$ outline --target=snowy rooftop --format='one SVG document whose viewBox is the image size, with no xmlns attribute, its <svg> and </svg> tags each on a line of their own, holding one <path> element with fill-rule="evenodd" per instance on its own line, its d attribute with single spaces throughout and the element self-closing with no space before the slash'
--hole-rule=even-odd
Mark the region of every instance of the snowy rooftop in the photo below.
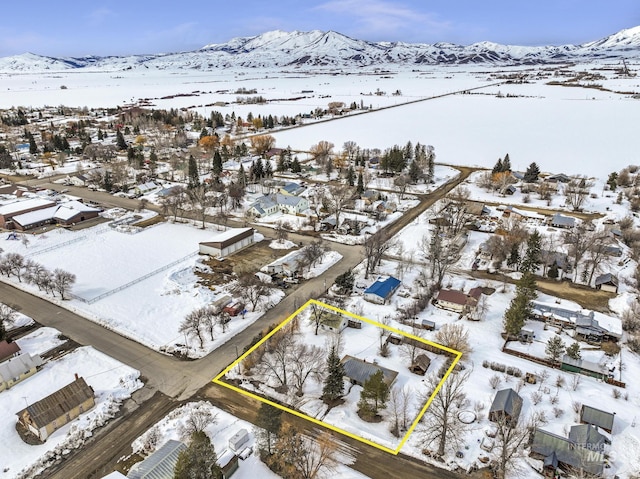
<svg viewBox="0 0 640 479">
<path fill-rule="evenodd" d="M 15 222 L 24 227 L 27 227 L 31 225 L 52 219 L 59 207 L 57 206 L 53 206 L 51 207 L 42 209 L 14 216 L 13 218 Z"/>
<path fill-rule="evenodd" d="M 56 203 L 46 199 L 34 198 L 32 199 L 16 201 L 12 203 L 0 206 L 0 215 L 9 215 L 18 212 L 34 208 L 38 208 L 46 206 L 52 206 Z"/>
<path fill-rule="evenodd" d="M 215 236 L 208 240 L 208 242 L 223 242 L 233 238 L 248 231 L 253 228 L 231 228 Z"/>
</svg>

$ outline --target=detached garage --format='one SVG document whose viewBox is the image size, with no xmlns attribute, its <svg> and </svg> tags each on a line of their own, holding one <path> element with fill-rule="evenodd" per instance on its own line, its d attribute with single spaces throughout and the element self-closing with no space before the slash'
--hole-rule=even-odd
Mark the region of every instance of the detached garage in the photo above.
<svg viewBox="0 0 640 479">
<path fill-rule="evenodd" d="M 200 243 L 199 248 L 200 254 L 206 254 L 215 257 L 226 257 L 254 243 L 254 232 L 253 228 L 231 228 L 217 235 L 209 241 Z"/>
</svg>

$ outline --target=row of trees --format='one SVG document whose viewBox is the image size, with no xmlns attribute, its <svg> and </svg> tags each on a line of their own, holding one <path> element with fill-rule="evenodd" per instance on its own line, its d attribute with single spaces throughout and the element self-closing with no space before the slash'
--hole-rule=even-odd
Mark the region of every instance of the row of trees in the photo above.
<svg viewBox="0 0 640 479">
<path fill-rule="evenodd" d="M 54 296 L 57 292 L 61 299 L 65 300 L 71 288 L 76 280 L 76 276 L 60 268 L 49 271 L 45 266 L 30 259 L 25 259 L 21 254 L 12 252 L 0 256 L 0 274 L 10 277 L 14 277 L 21 283 L 23 279 L 28 283 L 37 286 L 40 291 L 44 291 Z"/>
</svg>

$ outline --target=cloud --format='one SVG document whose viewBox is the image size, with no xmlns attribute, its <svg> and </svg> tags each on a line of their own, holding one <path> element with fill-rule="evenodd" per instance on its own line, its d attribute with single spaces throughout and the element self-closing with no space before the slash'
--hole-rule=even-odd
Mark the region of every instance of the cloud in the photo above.
<svg viewBox="0 0 640 479">
<path fill-rule="evenodd" d="M 399 3 L 395 3 L 381 0 L 331 0 L 315 7 L 318 10 L 342 16 L 343 18 L 352 17 L 355 22 L 355 33 L 369 37 L 373 34 L 379 37 L 383 35 L 397 37 L 401 34 L 405 38 L 427 33 L 428 35 L 439 34 L 452 28 L 451 22 L 439 20 L 435 14 L 420 11 Z M 389 41 L 394 38 L 385 38 Z"/>
<path fill-rule="evenodd" d="M 89 13 L 86 17 L 90 24 L 95 25 L 103 24 L 105 22 L 117 16 L 113 11 L 109 9 L 104 7 L 99 8 L 95 9 Z"/>
</svg>

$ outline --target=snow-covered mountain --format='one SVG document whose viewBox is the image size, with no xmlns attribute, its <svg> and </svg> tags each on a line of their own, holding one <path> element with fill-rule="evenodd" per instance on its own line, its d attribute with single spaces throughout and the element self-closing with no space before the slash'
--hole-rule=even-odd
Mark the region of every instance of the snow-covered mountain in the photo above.
<svg viewBox="0 0 640 479">
<path fill-rule="evenodd" d="M 618 59 L 623 58 L 640 60 L 640 26 L 624 30 L 599 40 L 579 45 L 543 46 L 517 46 L 483 42 L 465 46 L 448 43 L 422 44 L 412 44 L 400 42 L 372 42 L 354 39 L 333 31 L 288 32 L 272 31 L 256 36 L 235 38 L 224 44 L 211 44 L 195 51 L 164 54 L 102 57 L 56 58 L 41 56 L 30 53 L 0 59 L 0 71 L 21 72 L 56 71 L 82 68 L 107 71 L 139 68 L 212 70 L 219 68 L 242 67 L 246 68 L 269 67 L 287 68 L 298 67 L 321 67 L 344 68 L 368 66 L 382 67 L 397 65 L 413 66 L 440 64 L 492 64 L 519 65 Z"/>
</svg>

